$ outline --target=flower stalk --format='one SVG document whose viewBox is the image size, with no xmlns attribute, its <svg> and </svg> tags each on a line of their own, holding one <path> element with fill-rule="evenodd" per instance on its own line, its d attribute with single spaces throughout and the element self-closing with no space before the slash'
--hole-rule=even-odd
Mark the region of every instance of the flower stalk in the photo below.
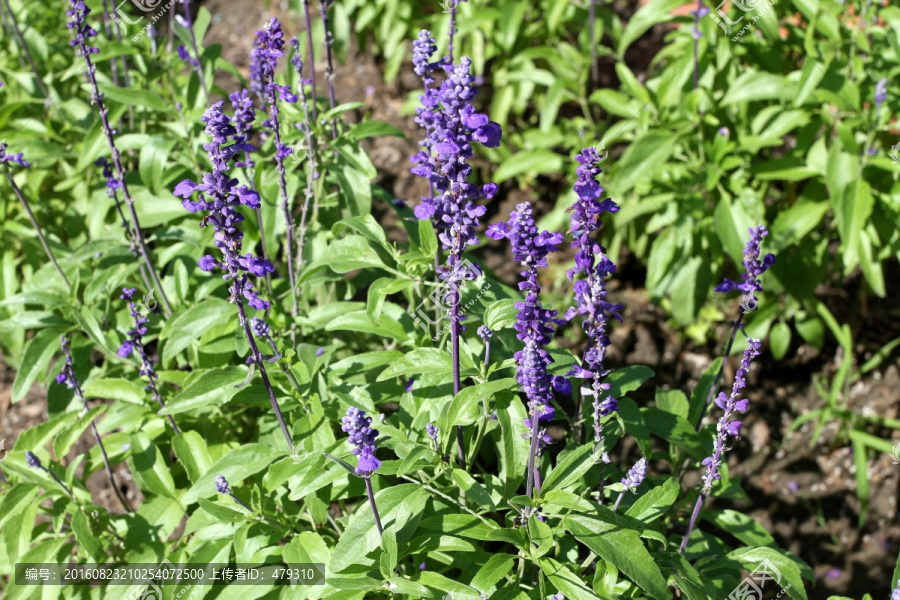
<svg viewBox="0 0 900 600">
<path fill-rule="evenodd" d="M 65 363 L 61 372 L 56 378 L 57 383 L 66 385 L 68 389 L 72 389 L 81 402 L 83 407 L 82 416 L 88 412 L 89 408 L 79 382 L 75 376 L 72 356 L 69 349 L 68 339 L 61 335 L 61 347 L 65 357 Z M 90 424 L 96 443 L 100 449 L 109 481 L 119 501 L 127 512 L 133 512 L 133 509 L 124 497 L 116 482 L 105 447 L 99 434 L 95 421 L 92 419 Z"/>
<path fill-rule="evenodd" d="M 133 199 L 128 189 L 125 172 L 120 153 L 115 143 L 114 132 L 108 118 L 108 109 L 105 104 L 103 94 L 100 92 L 96 77 L 96 68 L 91 59 L 91 55 L 99 53 L 99 49 L 88 45 L 87 40 L 98 35 L 96 31 L 85 22 L 91 11 L 82 0 L 69 0 L 71 8 L 66 14 L 72 19 L 67 26 L 75 31 L 75 39 L 70 42 L 72 46 L 77 46 L 87 66 L 88 77 L 92 88 L 92 102 L 97 105 L 102 125 L 111 153 L 116 177 L 119 182 L 125 200 L 128 207 L 137 242 L 149 274 L 158 292 L 166 316 L 171 316 L 173 311 L 153 264 L 140 225 Z"/>
</svg>

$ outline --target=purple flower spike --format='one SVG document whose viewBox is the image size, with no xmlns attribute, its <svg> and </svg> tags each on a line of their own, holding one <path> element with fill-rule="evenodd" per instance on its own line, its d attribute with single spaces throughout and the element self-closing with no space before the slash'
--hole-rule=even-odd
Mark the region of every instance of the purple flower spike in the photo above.
<svg viewBox="0 0 900 600">
<path fill-rule="evenodd" d="M 573 238 L 572 247 L 576 250 L 574 267 L 567 272 L 572 281 L 576 303 L 566 314 L 568 321 L 580 315 L 587 340 L 580 366 L 576 364 L 568 374 L 572 378 L 585 380 L 579 399 L 579 410 L 584 396 L 593 396 L 595 440 L 598 444 L 604 441 L 601 419 L 617 410 L 617 400 L 606 393 L 610 386 L 602 382 L 608 373 L 604 365 L 607 349 L 610 343 L 607 332 L 611 317 L 621 321 L 619 312 L 624 306 L 611 304 L 607 299 L 608 295 L 606 279 L 616 272 L 616 265 L 605 255 L 605 248 L 591 237 L 601 228 L 603 213 L 615 213 L 620 209 L 614 201 L 600 199 L 604 191 L 597 179 L 602 172 L 600 168 L 601 157 L 595 148 L 586 148 L 575 158 L 579 164 L 574 190 L 578 198 L 572 208 L 571 229 Z M 577 275 L 584 277 L 576 280 Z"/>
<path fill-rule="evenodd" d="M 714 446 L 714 455 L 702 461 L 707 468 L 706 473 L 703 477 L 704 484 L 701 492 L 703 496 L 707 496 L 711 493 L 714 483 L 722 478 L 719 472 L 722 455 L 726 450 L 726 443 L 729 437 L 739 438 L 742 422 L 731 418 L 738 412 L 746 412 L 750 406 L 748 400 L 738 398 L 746 385 L 746 377 L 752 359 L 760 353 L 761 342 L 757 339 L 749 339 L 747 348 L 744 353 L 740 366 L 736 373 L 731 395 L 727 397 L 722 393 L 716 398 L 716 404 L 725 411 L 719 420 L 717 428 L 717 435 Z"/>
<path fill-rule="evenodd" d="M 349 434 L 348 442 L 354 446 L 353 453 L 359 459 L 356 473 L 363 477 L 368 478 L 381 466 L 381 462 L 374 456 L 377 449 L 376 442 L 378 430 L 371 428 L 372 418 L 366 416 L 365 412 L 355 407 L 350 407 L 342 419 L 342 431 Z"/>
<path fill-rule="evenodd" d="M 486 325 L 482 325 L 477 329 L 477 333 L 483 341 L 488 342 L 493 337 L 493 333 Z"/>
<path fill-rule="evenodd" d="M 876 106 L 876 110 L 879 111 L 882 105 L 887 99 L 887 79 L 883 77 L 876 85 L 874 99 Z"/>
<path fill-rule="evenodd" d="M 749 306 L 755 307 L 757 300 L 755 293 L 764 289 L 758 278 L 776 262 L 775 256 L 771 253 L 760 259 L 761 252 L 760 247 L 764 237 L 768 235 L 768 231 L 764 225 L 749 229 L 750 238 L 745 246 L 743 264 L 745 270 L 739 283 L 726 278 L 722 283 L 715 287 L 715 291 L 724 293 L 733 290 L 740 290 L 744 295 L 745 303 Z"/>
<path fill-rule="evenodd" d="M 238 180 L 230 178 L 228 163 L 232 157 L 240 153 L 255 151 L 253 146 L 248 144 L 221 109 L 223 102 L 216 102 L 203 116 L 207 134 L 213 140 L 205 146 L 213 165 L 213 172 L 203 177 L 200 183 L 185 179 L 175 187 L 174 194 L 183 198 L 182 205 L 190 212 L 206 211 L 210 214 L 203 219 L 201 227 L 211 223 L 215 231 L 214 243 L 222 252 L 224 258 L 221 262 L 209 255 L 202 257 L 198 263 L 203 271 L 221 269 L 226 272 L 225 278 L 236 282 L 231 287 L 231 301 L 235 302 L 237 296 L 242 295 L 250 305 L 259 310 L 266 310 L 270 303 L 261 300 L 247 277 L 247 273 L 261 276 L 273 272 L 274 268 L 268 260 L 250 254 L 240 255 L 243 233 L 238 225 L 245 219 L 237 208 L 242 205 L 252 208 L 259 207 L 259 195 L 245 186 L 238 186 Z M 192 200 L 193 195 L 198 193 L 198 200 Z"/>
<path fill-rule="evenodd" d="M 161 408 L 166 407 L 157 385 L 158 379 L 154 364 L 144 348 L 143 338 L 147 333 L 147 324 L 149 320 L 141 311 L 133 299 L 138 291 L 134 288 L 124 288 L 119 298 L 128 302 L 134 326 L 127 333 L 127 338 L 117 351 L 117 355 L 123 358 L 127 358 L 136 352 L 141 362 L 140 375 L 149 379 L 146 388 L 150 392 Z M 153 309 L 146 304 L 153 302 L 152 291 L 142 299 L 142 305 L 146 310 Z M 172 415 L 167 417 L 175 433 L 179 435 L 180 431 Z"/>
<path fill-rule="evenodd" d="M 898 579 L 897 584 L 891 595 L 891 600 L 900 600 L 900 579 Z"/>
<path fill-rule="evenodd" d="M 4 139 L 0 143 L 0 164 L 9 164 L 7 163 L 17 164 L 22 167 L 27 168 L 31 166 L 23 157 L 23 153 L 13 154 L 6 153 L 8 146 Z"/>
<path fill-rule="evenodd" d="M 29 450 L 25 454 L 27 463 L 30 467 L 38 469 L 43 469 L 42 464 L 40 460 L 34 453 Z"/>
<path fill-rule="evenodd" d="M 621 481 L 624 486 L 633 493 L 637 493 L 637 489 L 643 482 L 646 476 L 648 464 L 646 458 L 642 458 L 627 472 L 626 477 L 621 480 Z"/>
</svg>

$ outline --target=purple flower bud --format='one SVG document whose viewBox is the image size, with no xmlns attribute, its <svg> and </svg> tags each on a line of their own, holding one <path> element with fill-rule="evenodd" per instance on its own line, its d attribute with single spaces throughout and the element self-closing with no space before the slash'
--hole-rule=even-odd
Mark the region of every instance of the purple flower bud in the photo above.
<svg viewBox="0 0 900 600">
<path fill-rule="evenodd" d="M 323 347 L 319 347 L 316 351 L 315 356 L 318 357 L 324 354 L 325 350 Z"/>
<path fill-rule="evenodd" d="M 359 459 L 356 469 L 357 474 L 364 477 L 369 477 L 380 467 L 381 463 L 375 456 L 377 448 L 375 443 L 379 432 L 371 428 L 372 418 L 366 416 L 365 412 L 355 407 L 350 407 L 342 419 L 342 430 L 349 435 L 348 442 L 355 447 L 353 452 Z"/>
<path fill-rule="evenodd" d="M 633 493 L 637 493 L 637 489 L 642 483 L 646 477 L 648 465 L 647 459 L 643 457 L 627 472 L 626 477 L 621 480 L 624 486 Z"/>
<path fill-rule="evenodd" d="M 27 463 L 30 467 L 39 469 L 43 467 L 40 460 L 34 453 L 29 450 L 25 452 L 26 460 Z"/>
<path fill-rule="evenodd" d="M 477 329 L 477 333 L 483 341 L 487 342 L 493 337 L 493 333 L 486 325 L 482 325 Z"/>
<path fill-rule="evenodd" d="M 230 491 L 229 485 L 225 477 L 221 475 L 217 475 L 215 481 L 215 485 L 216 491 L 220 494 L 231 494 L 231 489 Z"/>
</svg>

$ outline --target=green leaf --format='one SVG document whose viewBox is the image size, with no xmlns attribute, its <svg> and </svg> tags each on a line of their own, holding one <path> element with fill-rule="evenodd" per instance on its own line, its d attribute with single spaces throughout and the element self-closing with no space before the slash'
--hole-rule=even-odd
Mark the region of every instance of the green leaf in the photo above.
<svg viewBox="0 0 900 600">
<path fill-rule="evenodd" d="M 581 579 L 565 566 L 556 561 L 551 558 L 542 558 L 540 562 L 541 571 L 546 575 L 552 585 L 563 594 L 566 600 L 600 600 L 600 596 L 597 596 Z"/>
<path fill-rule="evenodd" d="M 163 112 L 168 112 L 171 108 L 163 99 L 147 89 L 125 88 L 109 84 L 105 84 L 101 83 L 99 86 L 106 100 L 111 100 L 116 103 L 119 103 L 125 106 L 141 106 L 151 108 Z"/>
<path fill-rule="evenodd" d="M 661 572 L 636 531 L 595 518 L 581 515 L 572 515 L 563 520 L 564 526 L 580 541 L 599 556 L 613 564 L 652 597 L 661 600 L 669 600 L 671 596 Z"/>
<path fill-rule="evenodd" d="M 706 458 L 707 454 L 698 434 L 687 420 L 682 417 L 653 408 L 641 409 L 647 429 L 652 433 L 668 441 L 694 458 L 700 460 Z"/>
<path fill-rule="evenodd" d="M 405 138 L 403 130 L 387 123 L 379 121 L 366 121 L 353 127 L 346 135 L 350 139 L 357 141 L 371 137 L 390 136 Z"/>
<path fill-rule="evenodd" d="M 740 563 L 742 567 L 752 572 L 761 572 L 760 568 L 766 560 L 769 566 L 774 566 L 780 574 L 773 584 L 789 590 L 789 596 L 794 600 L 807 600 L 807 594 L 801 578 L 805 578 L 809 581 L 814 581 L 814 575 L 811 569 L 801 560 L 789 552 L 775 548 L 763 547 L 755 548 L 740 548 L 729 553 L 726 558 Z"/>
<path fill-rule="evenodd" d="M 78 421 L 63 430 L 56 438 L 53 443 L 54 454 L 59 457 L 64 457 L 78 440 L 83 432 L 90 426 L 93 419 L 105 412 L 107 405 L 101 404 L 91 409 L 79 417 Z"/>
<path fill-rule="evenodd" d="M 453 399 L 448 410 L 441 415 L 441 430 L 448 431 L 453 425 L 471 425 L 477 421 L 479 413 L 479 408 L 482 402 L 490 402 L 491 397 L 504 390 L 514 391 L 518 384 L 513 377 L 499 380 L 486 382 L 463 388 Z"/>
<path fill-rule="evenodd" d="M 616 49 L 617 57 L 622 60 L 628 47 L 654 25 L 673 19 L 670 11 L 685 4 L 679 0 L 653 0 L 642 7 L 628 19 L 627 25 L 619 38 Z"/>
<path fill-rule="evenodd" d="M 522 480 L 526 469 L 530 449 L 528 441 L 520 435 L 523 420 L 526 416 L 526 410 L 518 396 L 512 396 L 505 406 L 498 406 L 497 413 L 501 427 L 499 433 L 500 441 L 502 445 L 501 460 L 502 469 L 501 474 L 504 484 L 504 496 L 508 497 L 514 494 Z"/>
<path fill-rule="evenodd" d="M 460 488 L 467 498 L 473 501 L 482 507 L 492 511 L 496 510 L 496 506 L 491 498 L 490 494 L 486 491 L 484 487 L 465 471 L 461 469 L 454 468 L 451 473 L 451 477 L 456 484 Z"/>
<path fill-rule="evenodd" d="M 263 444 L 249 443 L 232 450 L 213 464 L 192 486 L 185 494 L 183 500 L 185 504 L 193 503 L 199 498 L 208 498 L 216 494 L 215 483 L 216 476 L 223 475 L 232 487 L 236 487 L 244 479 L 262 470 L 283 454 Z"/>
<path fill-rule="evenodd" d="M 244 366 L 235 366 L 207 370 L 201 372 L 202 374 L 180 392 L 157 413 L 161 415 L 174 415 L 212 404 L 219 406 L 231 400 L 240 391 L 233 386 L 245 380 L 248 368 Z"/>
<path fill-rule="evenodd" d="M 342 274 L 357 270 L 369 268 L 382 268 L 386 266 L 378 254 L 370 245 L 365 237 L 358 235 L 348 235 L 331 243 L 322 257 L 307 265 L 306 272 L 314 271 L 323 267 L 327 267 L 337 273 Z M 304 279 L 301 275 L 301 284 Z"/>
<path fill-rule="evenodd" d="M 135 480 L 142 490 L 151 492 L 156 495 L 176 498 L 173 478 L 166 465 L 166 461 L 158 447 L 154 445 L 148 436 L 142 432 L 131 433 L 131 453 L 129 461 Z"/>
<path fill-rule="evenodd" d="M 195 484 L 210 468 L 213 464 L 207 449 L 208 445 L 196 431 L 183 431 L 172 439 L 173 449 L 179 461 L 184 467 L 190 481 Z"/>
<path fill-rule="evenodd" d="M 22 359 L 20 370 L 16 373 L 16 377 L 12 387 L 11 399 L 13 403 L 24 397 L 39 374 L 46 372 L 54 352 L 59 349 L 59 343 L 60 330 L 51 328 L 39 332 L 26 343 Z"/>
<path fill-rule="evenodd" d="M 376 381 L 384 381 L 395 377 L 424 374 L 448 374 L 452 372 L 452 358 L 447 352 L 434 348 L 416 348 L 403 356 L 379 375 Z"/>
<path fill-rule="evenodd" d="M 560 155 L 549 150 L 540 149 L 523 152 L 515 153 L 503 162 L 496 171 L 492 180 L 498 184 L 514 177 L 525 174 L 532 176 L 548 173 L 557 173 L 563 170 L 563 161 Z"/>
<path fill-rule="evenodd" d="M 583 476 L 589 470 L 597 465 L 602 448 L 591 444 L 587 444 L 567 453 L 546 478 L 541 488 L 541 495 L 545 494 L 555 489 L 564 489 L 573 484 Z"/>
<path fill-rule="evenodd" d="M 641 365 L 634 365 L 615 370 L 606 378 L 605 382 L 610 384 L 609 394 L 616 398 L 621 398 L 629 392 L 636 390 L 647 380 L 655 375 L 654 371 L 648 367 Z"/>
<path fill-rule="evenodd" d="M 790 100 L 796 96 L 797 91 L 796 84 L 790 82 L 783 76 L 766 72 L 744 71 L 735 81 L 729 85 L 728 89 L 720 104 L 725 105 L 764 100 Z"/>
<path fill-rule="evenodd" d="M 479 592 L 487 594 L 490 589 L 509 574 L 513 569 L 517 557 L 510 554 L 501 553 L 499 554 L 492 554 L 488 560 L 477 572 L 470 583 L 471 587 L 476 588 Z"/>
<path fill-rule="evenodd" d="M 83 390 L 85 397 L 89 399 L 96 398 L 116 400 L 120 400 L 134 404 L 143 405 L 148 397 L 148 393 L 141 387 L 129 380 L 118 378 L 101 378 L 89 380 L 84 387 Z"/>
<path fill-rule="evenodd" d="M 176 142 L 175 138 L 170 140 L 160 136 L 155 136 L 150 138 L 147 144 L 140 149 L 139 172 L 144 185 L 158 195 L 163 194 L 164 174 L 168 157 Z"/>
<path fill-rule="evenodd" d="M 666 514 L 679 495 L 680 487 L 675 479 L 669 478 L 663 485 L 652 489 L 638 498 L 625 514 L 630 517 L 640 521 L 645 524 L 649 524 Z"/>
<path fill-rule="evenodd" d="M 775 547 L 776 543 L 774 539 L 757 520 L 747 514 L 733 510 L 728 509 L 721 511 L 714 511 L 704 510 L 702 514 L 704 519 L 714 524 L 720 529 L 734 536 L 748 546 L 768 546 Z"/>
<path fill-rule="evenodd" d="M 160 340 L 167 340 L 163 348 L 163 364 L 169 364 L 175 356 L 185 349 L 192 345 L 199 349 L 199 337 L 198 332 L 204 332 L 216 325 L 231 318 L 237 320 L 236 308 L 225 300 L 217 299 L 209 299 L 197 305 L 167 321 L 160 335 Z"/>
<path fill-rule="evenodd" d="M 692 392 L 688 416 L 688 422 L 691 424 L 699 423 L 702 418 L 710 390 L 723 361 L 722 357 L 717 357 L 706 369 Z"/>
<path fill-rule="evenodd" d="M 78 509 L 73 512 L 71 521 L 72 529 L 78 543 L 79 549 L 83 556 L 95 562 L 102 562 L 106 555 L 106 552 L 102 544 L 92 531 L 89 520 L 82 510 Z"/>
<path fill-rule="evenodd" d="M 333 550 L 328 568 L 331 573 L 338 573 L 350 566 L 364 561 L 367 554 L 380 546 L 380 537 L 376 528 L 374 518 L 368 503 L 362 503 L 351 517 L 344 531 Z M 385 527 L 391 526 L 398 512 L 403 510 L 414 516 L 422 512 L 429 497 L 427 491 L 415 484 L 399 484 L 380 490 L 375 495 L 375 501 L 381 520 Z"/>
<path fill-rule="evenodd" d="M 504 328 L 511 328 L 515 322 L 518 311 L 514 305 L 516 300 L 512 299 L 501 299 L 492 303 L 486 308 L 483 319 L 485 325 L 494 332 Z"/>
</svg>

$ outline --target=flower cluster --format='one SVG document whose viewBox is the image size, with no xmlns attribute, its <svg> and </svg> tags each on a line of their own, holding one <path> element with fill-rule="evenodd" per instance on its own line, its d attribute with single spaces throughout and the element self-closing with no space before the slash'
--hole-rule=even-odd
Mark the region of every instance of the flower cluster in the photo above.
<svg viewBox="0 0 900 600">
<path fill-rule="evenodd" d="M 776 262 L 775 256 L 770 253 L 760 260 L 760 247 L 764 237 L 769 234 L 764 225 L 749 229 L 750 238 L 745 246 L 743 264 L 745 270 L 739 283 L 726 278 L 722 283 L 715 287 L 716 292 L 728 292 L 736 289 L 743 293 L 748 304 L 755 306 L 757 301 L 755 292 L 764 290 L 759 277 Z"/>
<path fill-rule="evenodd" d="M 40 460 L 34 453 L 29 450 L 25 452 L 26 460 L 27 463 L 30 467 L 38 469 L 43 469 L 43 466 Z"/>
<path fill-rule="evenodd" d="M 739 368 L 736 373 L 732 391 L 729 397 L 722 391 L 715 400 L 716 405 L 723 409 L 724 413 L 718 422 L 716 439 L 714 443 L 714 455 L 703 460 L 702 464 L 707 467 L 706 472 L 703 477 L 702 496 L 709 496 L 715 482 L 722 478 L 719 469 L 721 463 L 722 455 L 727 449 L 725 445 L 729 437 L 739 437 L 742 422 L 738 420 L 733 420 L 734 413 L 745 413 L 749 407 L 749 400 L 737 398 L 746 386 L 746 378 L 752 358 L 760 354 L 761 340 L 750 338 Z"/>
<path fill-rule="evenodd" d="M 219 494 L 230 494 L 231 492 L 229 485 L 226 479 L 223 475 L 217 475 L 215 480 L 215 484 L 216 490 Z"/>
<path fill-rule="evenodd" d="M 13 154 L 9 154 L 7 151 L 8 146 L 4 139 L 0 143 L 0 164 L 5 164 L 10 163 L 17 164 L 23 167 L 27 168 L 31 166 L 23 157 L 23 153 Z"/>
<path fill-rule="evenodd" d="M 88 45 L 87 40 L 98 35 L 96 30 L 86 24 L 86 18 L 91 13 L 91 9 L 86 6 L 84 0 L 69 0 L 71 7 L 66 14 L 71 19 L 67 25 L 67 28 L 75 30 L 74 37 L 70 42 L 70 46 L 78 46 L 84 55 L 95 54 L 99 53 L 99 48 Z"/>
<path fill-rule="evenodd" d="M 439 443 L 438 439 L 439 433 L 439 428 L 431 423 L 426 423 L 426 434 L 432 441 L 433 447 L 435 452 L 439 452 Z"/>
<path fill-rule="evenodd" d="M 697 8 L 690 10 L 690 14 L 694 17 L 694 25 L 692 31 L 692 35 L 695 40 L 699 40 L 702 36 L 702 34 L 699 30 L 699 23 L 702 18 L 709 14 L 710 10 L 706 7 L 702 5 L 702 0 L 697 0 Z"/>
<path fill-rule="evenodd" d="M 244 144 L 249 142 L 252 127 L 256 117 L 256 113 L 249 93 L 245 88 L 233 93 L 229 96 L 234 112 L 233 123 L 237 133 L 233 137 L 236 144 Z M 235 162 L 235 166 L 239 168 L 252 168 L 256 165 L 251 158 L 250 153 L 245 151 L 243 160 Z"/>
<path fill-rule="evenodd" d="M 611 304 L 607 299 L 606 278 L 615 273 L 616 267 L 606 254 L 603 246 L 591 236 L 601 228 L 603 213 L 616 213 L 620 209 L 612 199 L 601 200 L 604 190 L 596 180 L 602 172 L 600 168 L 601 157 L 595 148 L 586 148 L 575 158 L 579 164 L 574 190 L 577 198 L 571 210 L 571 231 L 573 238 L 572 246 L 575 251 L 575 266 L 566 273 L 571 281 L 580 275 L 585 277 L 574 282 L 573 286 L 576 304 L 567 311 L 565 319 L 570 320 L 580 315 L 587 340 L 581 364 L 576 364 L 567 375 L 590 382 L 590 386 L 582 388 L 582 394 L 593 396 L 595 442 L 602 442 L 603 434 L 599 420 L 617 410 L 617 400 L 610 395 L 603 396 L 610 386 L 601 380 L 609 373 L 604 366 L 606 350 L 610 343 L 607 332 L 610 316 L 621 321 L 620 311 L 624 306 Z"/>
<path fill-rule="evenodd" d="M 358 464 L 356 468 L 356 474 L 368 478 L 381 466 L 381 462 L 375 457 L 377 447 L 375 442 L 379 431 L 371 428 L 372 418 L 366 416 L 365 412 L 355 407 L 350 407 L 342 419 L 342 431 L 348 434 L 348 442 L 354 446 L 353 454 L 358 457 Z"/>
<path fill-rule="evenodd" d="M 559 377 L 551 379 L 548 369 L 553 360 L 543 347 L 550 343 L 555 333 L 554 324 L 563 324 L 562 320 L 556 319 L 556 311 L 543 308 L 540 301 L 540 285 L 537 278 L 537 267 L 547 267 L 547 256 L 564 240 L 562 235 L 538 230 L 530 203 L 526 202 L 518 205 L 511 215 L 508 223 L 501 222 L 488 228 L 487 235 L 496 240 L 508 238 L 511 243 L 515 260 L 526 269 L 521 273 L 524 281 L 519 284 L 520 289 L 527 291 L 526 299 L 514 305 L 519 309 L 515 325 L 518 339 L 525 343 L 525 347 L 514 355 L 518 366 L 517 379 L 529 401 L 530 415 L 524 422 L 530 431 L 534 425 L 532 418 L 536 415 L 539 422 L 549 422 L 555 417 L 555 410 L 552 406 L 553 389 L 565 393 L 572 390 L 566 379 Z M 550 437 L 541 430 L 538 435 L 543 443 L 550 442 Z"/>
<path fill-rule="evenodd" d="M 65 358 L 65 362 L 60 373 L 56 377 L 57 384 L 65 384 L 68 389 L 74 390 L 79 397 L 83 399 L 83 394 L 74 371 L 73 359 L 71 353 L 68 340 L 65 335 L 60 337 L 61 349 Z"/>
<path fill-rule="evenodd" d="M 641 458 L 627 473 L 625 478 L 620 481 L 625 487 L 627 489 L 633 493 L 637 493 L 637 489 L 643 482 L 647 473 L 648 463 L 646 458 Z"/>
<path fill-rule="evenodd" d="M 241 255 L 243 233 L 238 226 L 245 219 L 238 209 L 241 204 L 255 210 L 260 206 L 260 196 L 245 185 L 238 186 L 238 180 L 228 176 L 228 161 L 240 152 L 251 152 L 255 150 L 251 144 L 240 142 L 228 143 L 238 133 L 228 116 L 221 111 L 222 101 L 211 106 L 203 116 L 207 134 L 213 140 L 204 146 L 213 165 L 212 172 L 203 176 L 201 184 L 190 180 L 184 180 L 175 187 L 174 194 L 184 199 L 181 204 L 190 212 L 209 211 L 201 223 L 201 227 L 211 222 L 215 231 L 215 244 L 221 251 L 224 257 L 221 261 L 208 254 L 199 260 L 201 270 L 208 271 L 219 268 L 225 271 L 225 279 L 234 281 L 231 291 L 231 302 L 237 302 L 239 295 L 243 295 L 251 306 L 259 311 L 269 308 L 269 303 L 259 298 L 246 273 L 261 277 L 275 270 L 267 259 L 249 253 Z M 200 193 L 198 201 L 189 199 L 196 193 Z"/>
<path fill-rule="evenodd" d="M 428 88 L 421 98 L 423 106 L 418 110 L 417 122 L 426 130 L 426 138 L 420 144 L 424 149 L 411 157 L 413 174 L 425 178 L 430 182 L 433 196 L 424 197 L 414 212 L 418 219 L 432 219 L 443 247 L 452 255 L 448 266 L 453 267 L 467 246 L 479 243 L 475 232 L 486 209 L 473 201 L 483 198 L 492 198 L 498 189 L 495 183 L 480 186 L 467 182 L 473 170 L 467 161 L 474 155 L 472 144 L 477 142 L 491 148 L 499 146 L 502 133 L 499 125 L 476 111 L 472 103 L 476 94 L 470 59 L 463 57 L 457 66 L 441 64 L 448 75 L 438 88 Z M 428 74 L 430 67 L 427 62 L 433 52 L 428 32 L 422 32 L 417 49 L 416 69 Z"/>
</svg>

